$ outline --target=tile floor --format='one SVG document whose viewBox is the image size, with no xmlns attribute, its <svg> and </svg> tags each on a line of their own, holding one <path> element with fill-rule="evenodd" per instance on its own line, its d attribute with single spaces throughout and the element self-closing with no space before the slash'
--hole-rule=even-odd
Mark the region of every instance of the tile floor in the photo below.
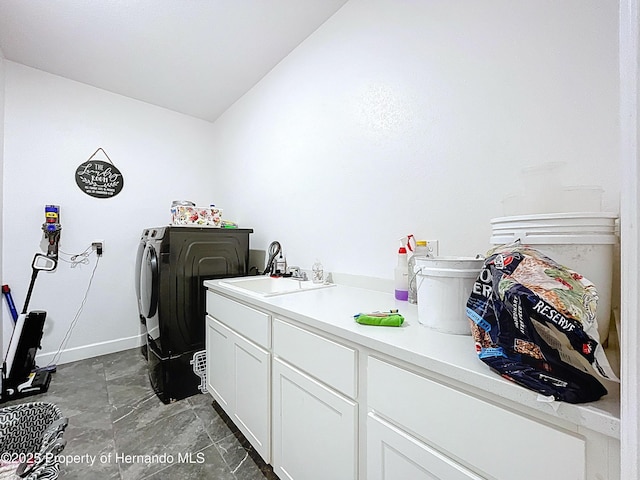
<svg viewBox="0 0 640 480">
<path fill-rule="evenodd" d="M 69 419 L 69 425 L 64 435 L 67 445 L 61 455 L 71 456 L 69 463 L 61 465 L 61 479 L 155 480 L 182 479 L 250 480 L 277 479 L 270 467 L 265 465 L 208 395 L 201 394 L 167 405 L 163 404 L 153 392 L 147 376 L 146 362 L 138 348 L 59 366 L 53 376 L 48 392 L 5 403 L 0 406 L 31 401 L 44 401 L 56 404 Z"/>
</svg>

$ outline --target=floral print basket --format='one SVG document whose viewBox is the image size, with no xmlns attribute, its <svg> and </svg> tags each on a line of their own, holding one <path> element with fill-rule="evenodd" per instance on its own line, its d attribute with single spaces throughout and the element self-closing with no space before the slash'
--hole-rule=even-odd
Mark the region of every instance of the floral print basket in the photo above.
<svg viewBox="0 0 640 480">
<path fill-rule="evenodd" d="M 212 207 L 207 207 L 185 206 L 177 205 L 171 207 L 171 225 L 178 226 L 193 226 L 216 227 L 218 228 L 222 226 L 222 209 L 211 206 Z"/>
</svg>

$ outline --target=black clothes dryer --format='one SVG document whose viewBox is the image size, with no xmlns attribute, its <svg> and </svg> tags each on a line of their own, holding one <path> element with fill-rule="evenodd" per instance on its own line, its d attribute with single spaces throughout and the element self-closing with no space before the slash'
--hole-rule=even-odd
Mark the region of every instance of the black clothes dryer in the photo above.
<svg viewBox="0 0 640 480">
<path fill-rule="evenodd" d="M 196 376 L 190 363 L 195 353 L 204 349 L 205 339 L 206 290 L 202 283 L 206 280 L 229 277 L 244 276 L 248 275 L 250 229 L 230 229 L 168 226 L 149 229 L 141 259 L 139 279 L 140 307 L 147 329 L 147 351 L 150 382 L 159 398 L 166 404 L 199 393 L 200 378 Z"/>
</svg>

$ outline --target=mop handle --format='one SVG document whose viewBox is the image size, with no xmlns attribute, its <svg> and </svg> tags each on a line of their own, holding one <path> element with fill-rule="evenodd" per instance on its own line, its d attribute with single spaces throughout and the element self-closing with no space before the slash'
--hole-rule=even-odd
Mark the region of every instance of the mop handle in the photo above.
<svg viewBox="0 0 640 480">
<path fill-rule="evenodd" d="M 38 270 L 34 268 L 32 272 L 32 275 L 25 302 L 23 309 L 21 313 L 25 315 L 27 314 L 28 304 L 29 304 L 32 293 L 37 275 L 39 271 L 40 270 Z"/>
</svg>

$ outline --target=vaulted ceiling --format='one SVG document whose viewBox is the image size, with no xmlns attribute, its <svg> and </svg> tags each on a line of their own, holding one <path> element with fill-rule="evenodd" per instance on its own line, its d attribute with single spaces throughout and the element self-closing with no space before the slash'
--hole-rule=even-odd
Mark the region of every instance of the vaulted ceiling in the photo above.
<svg viewBox="0 0 640 480">
<path fill-rule="evenodd" d="M 343 5 L 347 0 L 1 0 L 0 5 L 0 48 L 6 59 L 73 80 L 209 121 L 216 119 Z"/>
</svg>

